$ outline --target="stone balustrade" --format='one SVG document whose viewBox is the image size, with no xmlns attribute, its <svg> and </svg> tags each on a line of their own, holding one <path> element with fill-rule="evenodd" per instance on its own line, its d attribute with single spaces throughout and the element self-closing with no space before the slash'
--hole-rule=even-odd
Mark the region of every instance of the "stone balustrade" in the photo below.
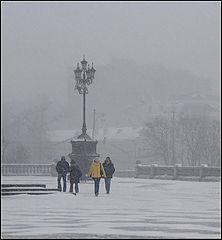
<svg viewBox="0 0 222 240">
<path fill-rule="evenodd" d="M 148 165 L 143 165 L 137 162 L 135 170 L 118 170 L 115 172 L 115 176 L 120 177 L 147 177 L 152 178 L 163 175 L 170 176 L 174 179 L 177 179 L 181 177 L 198 177 L 202 179 L 205 177 L 220 177 L 221 173 L 220 168 L 212 167 L 208 167 L 207 165 L 195 166 L 182 166 L 178 164 L 174 166 L 160 166 L 156 164 Z M 55 164 L 1 164 L 2 176 L 57 176 L 55 168 Z"/>
<path fill-rule="evenodd" d="M 205 177 L 220 177 L 221 171 L 220 173 L 220 168 L 212 167 L 208 167 L 207 165 L 195 166 L 182 166 L 179 164 L 174 165 L 176 166 L 160 166 L 156 164 L 148 165 L 143 165 L 139 163 L 136 166 L 135 176 L 138 177 L 143 176 L 147 176 L 150 178 L 154 178 L 155 176 L 159 176 L 163 175 L 172 176 L 174 180 L 180 177 L 200 177 L 198 178 L 202 179 Z"/>
<path fill-rule="evenodd" d="M 53 171 L 53 167 L 54 168 L 56 167 L 52 164 L 2 164 L 1 167 L 2 175 L 5 176 L 30 176 L 51 176 Z"/>
</svg>

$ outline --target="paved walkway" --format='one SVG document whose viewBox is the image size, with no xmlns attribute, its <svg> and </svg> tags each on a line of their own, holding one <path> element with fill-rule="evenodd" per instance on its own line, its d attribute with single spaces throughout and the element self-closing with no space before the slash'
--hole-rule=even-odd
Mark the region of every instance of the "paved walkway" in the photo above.
<svg viewBox="0 0 222 240">
<path fill-rule="evenodd" d="M 111 195 L 106 195 L 104 188 L 104 180 L 101 180 L 99 197 L 95 197 L 93 193 L 93 182 L 80 183 L 80 192 L 77 196 L 67 193 L 58 192 L 54 194 L 37 196 L 27 195 L 6 196 L 2 197 L 1 211 L 2 213 L 1 226 L 2 238 L 37 238 L 41 239 L 48 238 L 64 238 L 68 239 L 79 238 L 160 238 L 220 238 L 221 209 L 220 200 L 220 182 L 196 182 L 165 180 L 127 178 L 113 178 L 111 189 Z M 47 187 L 56 187 L 56 177 L 2 177 L 2 183 L 45 183 Z"/>
</svg>

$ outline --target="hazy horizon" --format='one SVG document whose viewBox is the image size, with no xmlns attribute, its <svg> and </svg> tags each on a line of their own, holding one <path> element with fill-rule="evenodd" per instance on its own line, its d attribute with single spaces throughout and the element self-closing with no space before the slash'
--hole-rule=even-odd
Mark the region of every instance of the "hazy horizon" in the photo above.
<svg viewBox="0 0 222 240">
<path fill-rule="evenodd" d="M 116 96 L 119 102 L 124 104 L 125 96 L 121 91 L 113 92 L 113 84 L 118 89 L 126 89 L 130 100 L 129 90 L 139 94 L 141 85 L 149 90 L 146 94 L 153 93 L 160 97 L 171 76 L 177 76 L 181 73 L 181 83 L 186 86 L 186 76 L 197 79 L 195 88 L 190 85 L 190 89 L 201 89 L 210 87 L 215 95 L 220 96 L 220 40 L 220 21 L 221 17 L 220 2 L 2 2 L 2 91 L 2 99 L 4 104 L 18 105 L 18 108 L 24 109 L 41 100 L 42 96 L 48 97 L 52 103 L 53 112 L 59 111 L 66 106 L 70 98 L 70 87 L 74 89 L 75 82 L 73 71 L 77 63 L 81 61 L 84 53 L 89 63 L 93 62 L 96 69 L 95 81 L 89 88 L 89 94 L 87 98 L 87 110 L 92 114 L 87 121 L 91 121 L 93 108 L 103 109 L 107 109 L 106 102 L 104 95 L 109 97 Z M 147 76 L 150 82 L 154 81 L 156 76 L 149 73 L 150 66 L 159 66 L 161 74 L 157 79 L 163 79 L 164 85 L 157 82 L 155 88 L 159 92 L 151 92 L 145 84 Z M 80 116 L 78 122 L 82 116 L 81 109 L 82 100 L 77 91 L 72 90 L 74 106 L 79 109 Z M 118 72 L 113 72 L 115 63 L 121 63 L 121 59 L 130 64 L 135 63 L 134 72 L 130 71 L 125 63 L 125 70 L 118 66 Z M 109 102 L 110 114 L 115 114 L 115 105 Z M 174 88 L 173 79 L 170 86 Z M 133 81 L 139 81 L 136 86 Z M 176 85 L 173 91 L 177 91 Z M 97 96 L 101 96 L 102 100 Z"/>
</svg>

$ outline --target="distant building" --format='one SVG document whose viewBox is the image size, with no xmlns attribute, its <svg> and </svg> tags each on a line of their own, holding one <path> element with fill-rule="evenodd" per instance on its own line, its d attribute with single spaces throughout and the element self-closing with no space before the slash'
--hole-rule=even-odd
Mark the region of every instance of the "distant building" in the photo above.
<svg viewBox="0 0 222 240">
<path fill-rule="evenodd" d="M 95 132 L 95 138 L 98 142 L 97 147 L 97 151 L 100 155 L 101 160 L 104 161 L 107 155 L 111 158 L 115 164 L 116 168 L 120 170 L 129 169 L 134 169 L 136 161 L 137 153 L 137 147 L 136 140 L 139 136 L 139 133 L 142 128 L 134 128 L 126 127 L 124 128 L 105 128 L 107 129 L 101 128 Z M 48 132 L 48 135 L 51 141 L 50 154 L 53 159 L 59 159 L 60 155 L 65 155 L 69 161 L 68 156 L 72 149 L 70 141 L 80 135 L 81 130 L 59 130 L 55 131 Z M 92 134 L 92 129 L 87 130 L 87 134 L 91 136 Z"/>
<path fill-rule="evenodd" d="M 173 107 L 177 117 L 180 113 L 195 115 L 209 115 L 219 117 L 220 111 L 220 101 L 219 97 L 209 95 L 205 95 L 197 93 L 191 93 L 193 94 L 180 95 L 172 97 L 167 102 L 159 102 L 151 101 L 144 105 L 135 109 L 133 113 L 133 107 L 127 118 L 133 121 L 132 127 L 109 128 L 104 126 L 101 128 L 95 130 L 94 137 L 98 142 L 97 147 L 97 153 L 100 155 L 102 162 L 106 156 L 110 156 L 115 163 L 116 167 L 121 170 L 128 169 L 134 169 L 136 161 L 138 160 L 145 164 L 157 163 L 161 163 L 161 157 L 156 155 L 154 156 L 149 155 L 148 147 L 147 144 L 139 134 L 143 127 L 138 127 L 138 125 L 142 126 L 147 121 L 151 118 L 163 114 L 168 111 Z M 51 146 L 49 151 L 50 159 L 59 159 L 61 155 L 67 155 L 68 160 L 68 155 L 72 150 L 70 141 L 81 134 L 81 129 L 75 130 L 68 130 L 56 130 L 48 133 L 51 142 Z M 87 134 L 92 137 L 92 129 L 87 129 Z M 142 110 L 143 115 L 138 112 Z"/>
</svg>

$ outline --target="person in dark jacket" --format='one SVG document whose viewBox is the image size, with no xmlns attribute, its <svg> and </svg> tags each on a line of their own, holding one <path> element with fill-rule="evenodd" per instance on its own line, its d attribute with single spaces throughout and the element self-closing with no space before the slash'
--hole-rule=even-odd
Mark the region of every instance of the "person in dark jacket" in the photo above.
<svg viewBox="0 0 222 240">
<path fill-rule="evenodd" d="M 81 181 L 79 180 L 82 175 L 82 173 L 79 167 L 74 160 L 71 160 L 70 173 L 70 188 L 69 192 L 73 192 L 73 185 L 75 182 L 75 194 L 79 192 L 79 190 L 78 183 Z"/>
<path fill-rule="evenodd" d="M 59 160 L 56 166 L 56 170 L 58 174 L 58 187 L 59 191 L 62 191 L 61 180 L 62 177 L 63 181 L 63 192 L 66 192 L 66 176 L 69 171 L 69 163 L 66 161 L 64 156 L 62 156 L 60 162 Z"/>
<path fill-rule="evenodd" d="M 106 159 L 103 164 L 104 169 L 106 174 L 105 183 L 105 188 L 108 195 L 110 192 L 111 179 L 113 175 L 113 174 L 115 171 L 114 165 L 110 159 L 110 157 L 106 157 Z"/>
</svg>

